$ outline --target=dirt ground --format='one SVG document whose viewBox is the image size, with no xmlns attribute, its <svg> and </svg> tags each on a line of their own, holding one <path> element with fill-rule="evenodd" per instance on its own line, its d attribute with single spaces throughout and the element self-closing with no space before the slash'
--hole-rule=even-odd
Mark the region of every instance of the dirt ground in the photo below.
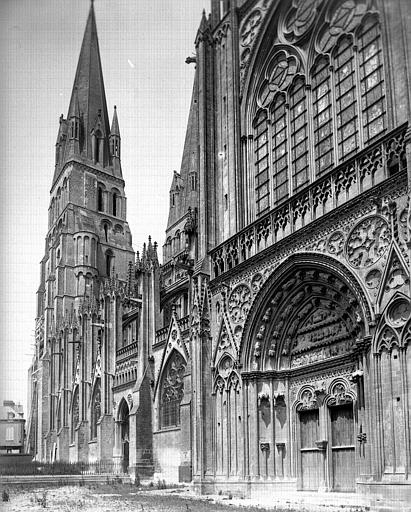
<svg viewBox="0 0 411 512">
<path fill-rule="evenodd" d="M 227 496 L 227 504 L 217 503 L 213 500 L 205 498 L 201 500 L 190 498 L 187 490 L 187 498 L 176 496 L 171 490 L 165 494 L 147 490 L 139 490 L 130 485 L 109 485 L 64 486 L 51 488 L 28 488 L 13 486 L 8 489 L 9 501 L 0 501 L 0 510 L 6 512 L 16 512 L 25 511 L 42 512 L 49 510 L 56 512 L 145 512 L 202 512 L 217 511 L 244 512 L 245 508 L 238 505 L 230 504 Z M 256 507 L 247 507 L 247 511 L 254 512 L 263 512 L 267 509 Z M 177 493 L 182 494 L 185 490 L 179 489 Z M 290 512 L 289 507 L 286 512 Z"/>
</svg>

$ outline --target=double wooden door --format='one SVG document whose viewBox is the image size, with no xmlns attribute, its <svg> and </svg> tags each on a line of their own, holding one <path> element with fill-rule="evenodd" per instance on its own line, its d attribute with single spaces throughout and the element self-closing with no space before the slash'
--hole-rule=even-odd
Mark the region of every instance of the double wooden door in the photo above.
<svg viewBox="0 0 411 512">
<path fill-rule="evenodd" d="M 320 430 L 320 415 L 318 409 L 300 411 L 299 415 L 300 427 L 300 464 L 301 472 L 300 476 L 302 490 L 318 490 L 322 483 L 334 491 L 347 492 L 355 490 L 355 459 L 354 436 L 354 424 L 352 404 L 329 407 L 329 423 Z M 326 433 L 325 444 L 320 434 L 321 430 Z"/>
</svg>

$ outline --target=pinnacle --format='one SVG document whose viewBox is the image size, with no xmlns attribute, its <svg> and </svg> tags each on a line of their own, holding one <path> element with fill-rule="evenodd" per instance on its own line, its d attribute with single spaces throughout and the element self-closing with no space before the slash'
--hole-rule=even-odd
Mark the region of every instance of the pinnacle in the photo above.
<svg viewBox="0 0 411 512">
<path fill-rule="evenodd" d="M 115 106 L 114 104 L 114 110 L 111 127 L 110 134 L 111 135 L 115 135 L 119 137 L 120 137 L 119 125 L 118 121 L 116 104 Z"/>
</svg>

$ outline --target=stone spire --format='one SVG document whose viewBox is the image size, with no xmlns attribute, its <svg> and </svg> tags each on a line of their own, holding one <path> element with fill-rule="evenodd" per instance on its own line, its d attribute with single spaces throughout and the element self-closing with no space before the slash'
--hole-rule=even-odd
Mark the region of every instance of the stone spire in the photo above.
<svg viewBox="0 0 411 512">
<path fill-rule="evenodd" d="M 109 166 L 109 140 L 110 130 L 101 62 L 93 1 L 91 3 L 83 39 L 68 111 L 67 120 L 79 118 L 79 143 L 78 154 L 73 154 L 73 147 L 70 151 L 64 151 L 64 156 L 59 162 L 59 170 L 74 155 L 104 167 Z M 58 176 L 54 177 L 53 183 Z"/>
</svg>

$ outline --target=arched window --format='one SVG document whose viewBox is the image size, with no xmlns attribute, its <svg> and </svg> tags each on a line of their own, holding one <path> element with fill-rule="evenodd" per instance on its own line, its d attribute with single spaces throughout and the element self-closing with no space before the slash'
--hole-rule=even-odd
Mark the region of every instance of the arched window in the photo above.
<svg viewBox="0 0 411 512">
<path fill-rule="evenodd" d="M 104 222 L 102 225 L 104 232 L 105 238 L 105 242 L 108 242 L 108 236 L 109 226 L 108 222 Z"/>
<path fill-rule="evenodd" d="M 90 240 L 88 236 L 85 236 L 84 239 L 84 249 L 83 247 L 84 253 L 84 257 L 83 262 L 85 265 L 89 265 L 90 247 Z"/>
<path fill-rule="evenodd" d="M 90 261 L 90 265 L 92 266 L 96 266 L 96 241 L 93 237 L 91 240 L 91 248 Z"/>
<path fill-rule="evenodd" d="M 101 388 L 100 379 L 96 383 L 93 394 L 91 405 L 90 431 L 90 435 L 91 439 L 97 439 L 97 427 L 98 421 L 101 416 Z"/>
<path fill-rule="evenodd" d="M 181 236 L 180 231 L 177 231 L 175 234 L 175 252 L 179 252 L 181 248 Z"/>
<path fill-rule="evenodd" d="M 255 157 L 256 173 L 255 177 L 256 195 L 256 206 L 257 216 L 268 210 L 270 206 L 269 185 L 269 171 L 268 148 L 268 137 L 267 114 L 265 110 L 262 110 L 258 115 L 254 126 L 256 135 L 255 142 Z"/>
<path fill-rule="evenodd" d="M 113 252 L 111 250 L 107 250 L 105 255 L 106 261 L 105 260 L 106 265 L 105 272 L 106 270 L 106 275 L 108 278 L 111 274 L 112 266 L 112 262 L 114 258 Z"/>
<path fill-rule="evenodd" d="M 175 350 L 168 360 L 162 376 L 160 394 L 160 428 L 164 428 L 176 426 L 180 425 L 180 405 L 184 392 L 184 376 L 186 365 L 184 358 Z"/>
<path fill-rule="evenodd" d="M 97 163 L 103 163 L 103 138 L 102 134 L 100 130 L 97 130 L 93 138 L 94 140 L 94 162 Z"/>
<path fill-rule="evenodd" d="M 338 156 L 340 160 L 345 159 L 353 153 L 358 147 L 358 119 L 357 110 L 356 81 L 352 38 L 348 36 L 341 39 L 335 49 L 334 57 L 335 73 L 336 106 L 337 120 L 337 130 Z"/>
<path fill-rule="evenodd" d="M 170 257 L 172 252 L 171 249 L 171 237 L 168 237 L 166 241 L 165 248 L 165 255 L 164 253 L 165 258 L 169 258 Z"/>
<path fill-rule="evenodd" d="M 381 38 L 378 21 L 374 18 L 369 18 L 359 32 L 359 51 L 362 113 L 362 120 L 364 128 L 364 142 L 369 142 L 383 132 L 385 128 L 384 120 L 385 108 L 385 95 L 383 77 Z"/>
<path fill-rule="evenodd" d="M 272 124 L 272 146 L 273 168 L 273 178 L 274 200 L 277 204 L 288 197 L 288 162 L 287 139 L 287 126 L 286 103 L 284 94 L 279 94 L 275 99 L 273 103 L 271 112 Z"/>
<path fill-rule="evenodd" d="M 117 194 L 115 193 L 113 193 L 112 200 L 112 210 L 113 216 L 117 216 Z"/>
<path fill-rule="evenodd" d="M 298 193 L 312 181 L 320 177 L 370 144 L 386 130 L 386 99 L 385 95 L 382 44 L 379 21 L 375 14 L 366 13 L 363 3 L 345 2 L 336 6 L 328 24 L 311 34 L 311 42 L 317 53 L 309 72 L 301 58 L 287 53 L 283 49 L 275 50 L 260 73 L 255 74 L 262 78 L 261 84 L 251 89 L 253 93 L 250 103 L 253 109 L 254 165 L 255 210 L 257 218 L 272 209 L 291 194 Z"/>
<path fill-rule="evenodd" d="M 313 111 L 314 141 L 314 153 L 316 177 L 319 177 L 333 166 L 333 140 L 332 117 L 331 89 L 330 84 L 329 61 L 327 57 L 321 57 L 317 62 L 312 72 L 312 89 Z"/>
<path fill-rule="evenodd" d="M 308 155 L 308 133 L 307 110 L 307 105 L 305 89 L 305 83 L 303 78 L 298 78 L 293 85 L 290 91 L 290 117 L 291 149 L 291 157 L 293 181 L 293 191 L 296 192 L 308 184 L 309 180 L 309 171 L 308 166 L 309 162 Z"/>
<path fill-rule="evenodd" d="M 103 206 L 103 190 L 101 186 L 98 187 L 98 192 L 97 207 L 98 211 L 104 211 Z"/>
</svg>

